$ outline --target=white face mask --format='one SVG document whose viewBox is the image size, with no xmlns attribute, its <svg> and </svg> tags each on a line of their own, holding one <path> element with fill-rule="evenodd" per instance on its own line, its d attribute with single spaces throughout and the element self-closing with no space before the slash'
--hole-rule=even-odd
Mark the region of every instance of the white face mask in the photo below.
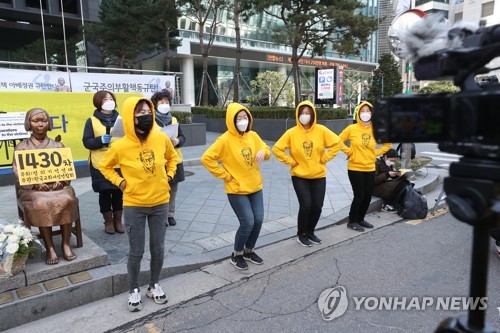
<svg viewBox="0 0 500 333">
<path fill-rule="evenodd" d="M 164 114 L 168 114 L 170 110 L 171 106 L 168 104 L 161 104 L 159 105 L 158 105 L 157 109 L 159 113 Z"/>
<path fill-rule="evenodd" d="M 385 162 L 388 167 L 392 167 L 394 164 L 394 162 L 389 160 L 386 160 Z"/>
<path fill-rule="evenodd" d="M 247 130 L 249 122 L 246 118 L 245 120 L 242 120 L 236 123 L 236 128 L 237 126 L 238 131 L 243 132 L 245 132 Z"/>
<path fill-rule="evenodd" d="M 365 112 L 360 114 L 360 119 L 365 122 L 369 122 L 371 119 L 371 113 L 370 113 Z"/>
<path fill-rule="evenodd" d="M 309 124 L 309 123 L 311 119 L 311 115 L 307 114 L 303 114 L 299 116 L 299 121 L 302 125 L 306 125 Z"/>
<path fill-rule="evenodd" d="M 117 104 L 113 101 L 106 101 L 106 102 L 102 104 L 101 109 L 107 111 L 111 111 L 115 109 L 116 105 Z"/>
</svg>

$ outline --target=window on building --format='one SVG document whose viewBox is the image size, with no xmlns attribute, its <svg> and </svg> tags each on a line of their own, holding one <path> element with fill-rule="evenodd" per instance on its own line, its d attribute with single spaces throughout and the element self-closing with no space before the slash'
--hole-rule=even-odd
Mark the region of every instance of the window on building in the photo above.
<svg viewBox="0 0 500 333">
<path fill-rule="evenodd" d="M 491 2 L 484 3 L 482 4 L 481 13 L 481 17 L 484 17 L 493 15 L 494 11 L 494 1 L 489 1 Z"/>
<path fill-rule="evenodd" d="M 41 0 L 43 1 L 37 0 L 26 0 L 26 6 L 29 7 L 36 8 L 40 8 L 40 3 L 42 3 L 42 7 L 43 9 L 47 9 L 47 0 Z M 0 1 L 1 2 L 9 3 L 12 1 L 5 1 Z"/>
<path fill-rule="evenodd" d="M 186 29 L 186 18 L 180 18 L 179 20 L 178 27 L 179 25 L 179 29 Z"/>
<path fill-rule="evenodd" d="M 444 18 L 448 19 L 448 14 L 449 14 L 447 10 L 431 9 L 426 11 L 427 14 L 438 13 L 442 14 Z"/>
<path fill-rule="evenodd" d="M 456 13 L 454 18 L 454 22 L 457 22 L 463 20 L 463 12 L 458 12 L 460 13 Z"/>
<path fill-rule="evenodd" d="M 79 7 L 78 0 L 64 0 L 62 1 L 64 12 L 65 13 L 79 14 Z M 62 12 L 61 7 L 61 2 L 59 2 L 59 7 L 61 12 Z"/>
</svg>

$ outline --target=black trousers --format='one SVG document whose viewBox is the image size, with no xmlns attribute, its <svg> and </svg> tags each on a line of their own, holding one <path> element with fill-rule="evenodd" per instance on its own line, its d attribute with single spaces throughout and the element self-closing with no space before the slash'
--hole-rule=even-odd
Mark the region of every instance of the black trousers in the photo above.
<svg viewBox="0 0 500 333">
<path fill-rule="evenodd" d="M 349 223 L 358 223 L 364 220 L 367 211 L 372 197 L 374 187 L 375 179 L 375 171 L 371 172 L 367 172 L 357 171 L 348 170 L 348 175 L 353 191 L 353 195 L 354 195 L 349 214 Z"/>
<path fill-rule="evenodd" d="M 114 190 L 104 190 L 99 192 L 99 204 L 101 213 L 105 213 L 111 211 L 118 211 L 122 210 L 123 200 L 123 192 L 119 189 Z"/>
<path fill-rule="evenodd" d="M 491 230 L 490 234 L 493 239 L 495 239 L 495 241 L 499 241 L 500 243 L 500 228 L 496 228 L 496 229 Z"/>
<path fill-rule="evenodd" d="M 300 235 L 308 233 L 313 233 L 320 217 L 322 210 L 326 189 L 326 178 L 308 179 L 292 176 L 292 181 L 299 203 L 299 209 L 297 222 L 298 224 L 298 230 L 297 235 Z"/>
<path fill-rule="evenodd" d="M 399 182 L 399 183 L 394 190 L 389 200 L 388 201 L 387 199 L 385 203 L 390 205 L 396 208 L 397 204 L 401 198 L 401 196 L 407 185 L 411 184 L 408 180 L 404 179 Z"/>
</svg>

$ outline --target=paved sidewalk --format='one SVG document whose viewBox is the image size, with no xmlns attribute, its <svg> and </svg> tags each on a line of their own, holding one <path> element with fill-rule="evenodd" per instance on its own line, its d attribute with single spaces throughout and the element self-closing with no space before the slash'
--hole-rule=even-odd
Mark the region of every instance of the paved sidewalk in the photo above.
<svg viewBox="0 0 500 333">
<path fill-rule="evenodd" d="M 207 137 L 207 144 L 203 146 L 186 147 L 182 149 L 185 161 L 186 180 L 179 184 L 175 217 L 178 225 L 168 227 L 165 242 L 165 261 L 161 279 L 192 270 L 224 259 L 230 256 L 233 246 L 235 234 L 239 224 L 225 194 L 222 181 L 214 177 L 200 164 L 199 159 L 204 151 L 221 134 L 208 132 Z M 92 270 L 90 274 L 96 283 L 106 280 L 106 291 L 102 290 L 100 298 L 116 295 L 126 290 L 126 266 L 128 247 L 128 240 L 126 234 L 106 234 L 98 205 L 98 194 L 92 191 L 90 177 L 78 179 L 72 182 L 79 200 L 83 234 L 108 254 L 109 265 Z M 298 210 L 298 203 L 291 181 L 289 167 L 279 162 L 272 156 L 270 160 L 264 162 L 261 166 L 264 182 L 264 193 L 265 217 L 263 227 L 257 244 L 257 248 L 296 236 L 296 217 Z M 317 228 L 332 226 L 346 221 L 352 197 L 352 190 L 348 179 L 346 155 L 340 154 L 327 164 L 328 169 L 326 194 L 321 218 Z M 13 186 L 0 187 L 0 219 L 9 222 L 17 222 L 17 211 Z M 436 170 L 423 168 L 417 172 L 413 183 L 426 194 L 438 185 L 438 176 Z M 149 249 L 147 240 L 141 271 L 145 272 L 149 271 Z M 381 199 L 373 198 L 369 211 L 377 211 L 381 205 Z M 86 246 L 84 239 L 84 247 L 77 250 L 85 254 Z M 146 281 L 147 273 L 141 276 L 141 283 Z M 94 294 L 96 287 L 89 283 L 89 288 L 94 288 Z M 67 264 L 62 259 L 58 265 Z M 40 319 L 40 316 L 35 316 L 32 320 Z M 267 142 L 271 147 L 274 142 Z"/>
<path fill-rule="evenodd" d="M 207 132 L 207 145 L 182 148 L 185 161 L 186 180 L 180 184 L 177 196 L 175 217 L 178 222 L 176 226 L 168 227 L 165 243 L 167 265 L 170 261 L 178 264 L 182 262 L 193 263 L 189 258 L 196 257 L 201 260 L 215 261 L 231 254 L 234 236 L 239 224 L 225 194 L 222 181 L 212 176 L 200 163 L 199 159 L 205 150 L 221 134 Z M 264 203 L 265 215 L 263 227 L 257 247 L 291 237 L 296 234 L 296 217 L 298 210 L 298 202 L 291 181 L 289 167 L 277 161 L 272 154 L 271 159 L 260 164 L 264 180 Z M 127 259 L 128 243 L 126 234 L 105 234 L 103 220 L 98 208 L 98 194 L 92 191 L 90 177 L 76 179 L 72 183 L 80 202 L 80 209 L 83 233 L 108 253 L 109 265 L 125 264 Z M 345 221 L 352 198 L 352 191 L 347 174 L 347 162 L 344 154 L 340 153 L 327 165 L 328 169 L 326 194 L 322 213 L 318 228 Z M 0 187 L 0 203 L 1 219 L 8 222 L 17 222 L 17 209 L 14 201 L 15 195 L 13 186 Z M 416 174 L 416 188 L 422 188 L 436 182 L 437 176 L 433 170 L 424 169 Z M 381 203 L 379 199 L 373 198 L 371 210 L 378 208 Z M 149 252 L 146 248 L 145 259 L 149 260 Z M 149 267 L 148 262 L 143 262 L 143 269 Z M 272 148 L 273 142 L 267 142 Z"/>
</svg>

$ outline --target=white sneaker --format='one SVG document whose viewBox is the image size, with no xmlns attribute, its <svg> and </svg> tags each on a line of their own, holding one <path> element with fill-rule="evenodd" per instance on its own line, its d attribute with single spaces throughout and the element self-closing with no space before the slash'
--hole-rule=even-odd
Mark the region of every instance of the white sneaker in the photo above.
<svg viewBox="0 0 500 333">
<path fill-rule="evenodd" d="M 167 298 L 160 285 L 159 284 L 155 284 L 153 288 L 149 287 L 148 286 L 147 294 L 146 292 L 147 297 L 151 298 L 158 304 L 163 304 L 167 302 L 168 302 Z"/>
<path fill-rule="evenodd" d="M 397 211 L 393 206 L 386 204 L 383 205 L 381 210 L 385 212 L 394 213 L 398 212 Z"/>
<path fill-rule="evenodd" d="M 142 304 L 141 297 L 139 289 L 135 288 L 133 292 L 129 293 L 128 306 L 128 310 L 132 312 L 136 312 L 141 310 L 142 308 Z"/>
</svg>

